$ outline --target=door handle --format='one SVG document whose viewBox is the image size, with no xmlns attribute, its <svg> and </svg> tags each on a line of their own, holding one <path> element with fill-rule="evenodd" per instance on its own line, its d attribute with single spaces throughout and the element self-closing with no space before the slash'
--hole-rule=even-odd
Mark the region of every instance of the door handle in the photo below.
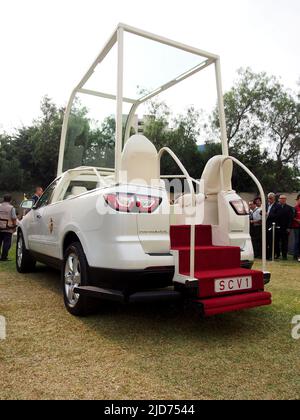
<svg viewBox="0 0 300 420">
<path fill-rule="evenodd" d="M 41 219 L 43 217 L 39 214 L 38 213 L 36 217 L 38 218 L 36 219 Z"/>
</svg>

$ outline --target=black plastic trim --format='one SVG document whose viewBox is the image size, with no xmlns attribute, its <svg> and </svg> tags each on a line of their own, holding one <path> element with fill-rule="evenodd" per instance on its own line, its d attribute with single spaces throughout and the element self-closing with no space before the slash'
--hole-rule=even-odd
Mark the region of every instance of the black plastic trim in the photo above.
<svg viewBox="0 0 300 420">
<path fill-rule="evenodd" d="M 263 275 L 264 281 L 264 285 L 266 285 L 270 283 L 271 279 L 271 273 L 269 272 L 264 272 Z"/>
<path fill-rule="evenodd" d="M 164 290 L 151 290 L 140 292 L 132 293 L 131 295 L 127 295 L 121 291 L 109 289 L 100 288 L 91 286 L 82 286 L 75 288 L 75 292 L 81 295 L 96 298 L 112 301 L 123 303 L 139 303 L 165 301 L 178 301 L 182 299 L 182 294 L 177 291 L 168 289 Z"/>
<path fill-rule="evenodd" d="M 243 261 L 241 261 L 241 267 L 244 268 L 248 269 L 252 269 L 254 262 L 255 261 L 245 260 Z"/>
<path fill-rule="evenodd" d="M 164 266 L 160 267 L 150 267 L 145 269 L 135 270 L 114 269 L 93 267 L 89 267 L 89 281 L 90 285 L 97 287 L 124 291 L 129 294 L 133 291 L 135 292 L 152 289 L 164 288 L 173 285 L 173 279 L 175 270 L 173 266 Z"/>
<path fill-rule="evenodd" d="M 53 268 L 56 269 L 60 270 L 62 266 L 63 261 L 59 259 L 49 256 L 30 250 L 30 253 L 35 260 Z"/>
</svg>

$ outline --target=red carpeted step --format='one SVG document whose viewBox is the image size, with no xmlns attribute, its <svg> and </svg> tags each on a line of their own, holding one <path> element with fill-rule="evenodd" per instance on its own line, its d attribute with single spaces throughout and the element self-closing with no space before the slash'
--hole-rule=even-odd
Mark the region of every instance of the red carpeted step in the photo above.
<svg viewBox="0 0 300 420">
<path fill-rule="evenodd" d="M 211 226 L 201 225 L 197 225 L 195 239 L 195 278 L 198 279 L 198 301 L 203 307 L 205 316 L 242 309 L 271 304 L 271 294 L 263 292 L 264 286 L 263 273 L 260 271 L 245 269 L 240 267 L 240 257 L 241 253 L 239 247 L 223 246 L 212 246 L 212 230 Z M 179 251 L 179 273 L 186 276 L 190 276 L 190 232 L 191 226 L 171 226 L 171 249 Z"/>
<path fill-rule="evenodd" d="M 203 306 L 204 316 L 210 316 L 222 313 L 252 308 L 260 306 L 264 306 L 272 304 L 272 297 L 270 293 L 266 292 L 256 292 L 254 293 L 241 294 L 232 296 L 222 297 L 207 299 L 203 299 L 196 301 Z"/>
<path fill-rule="evenodd" d="M 254 291 L 264 290 L 264 286 L 263 273 L 260 271 L 246 269 L 240 268 L 230 268 L 232 269 L 212 270 L 199 271 L 195 272 L 195 278 L 199 279 L 199 286 L 198 297 L 220 297 L 233 294 L 241 294 L 248 293 Z M 215 291 L 215 280 L 226 279 L 232 279 L 239 278 L 248 277 L 250 276 L 252 280 L 252 286 L 250 289 L 236 290 L 225 292 L 219 293 Z M 189 272 L 180 273 L 184 275 L 189 275 Z"/>
<path fill-rule="evenodd" d="M 204 246 L 200 247 L 195 247 L 195 271 L 200 271 L 214 269 L 224 269 L 235 268 L 240 266 L 240 247 L 208 246 Z M 180 247 L 179 250 L 179 272 L 190 272 L 190 247 Z"/>
<path fill-rule="evenodd" d="M 175 250 L 179 247 L 190 247 L 190 239 L 191 225 L 177 225 L 175 226 L 171 226 L 170 231 L 171 245 L 171 249 Z M 195 231 L 195 246 L 212 246 L 212 229 L 210 225 L 197 225 Z"/>
</svg>

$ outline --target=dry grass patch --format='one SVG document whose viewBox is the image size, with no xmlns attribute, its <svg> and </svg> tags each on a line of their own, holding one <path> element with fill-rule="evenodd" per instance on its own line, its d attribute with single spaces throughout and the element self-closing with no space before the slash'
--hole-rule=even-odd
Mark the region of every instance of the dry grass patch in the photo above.
<svg viewBox="0 0 300 420">
<path fill-rule="evenodd" d="M 17 274 L 12 263 L 0 265 L 0 313 L 8 319 L 8 340 L 0 342 L 0 399 L 62 399 L 66 398 L 135 399 L 190 399 L 222 399 L 226 398 L 239 399 L 289 399 L 300 398 L 300 342 L 291 339 L 291 318 L 300 312 L 300 264 L 292 262 L 277 262 L 269 266 L 272 273 L 272 283 L 268 288 L 274 295 L 274 304 L 270 307 L 229 314 L 202 320 L 188 311 L 177 313 L 169 307 L 154 306 L 134 307 L 114 307 L 88 318 L 74 318 L 65 311 L 61 294 L 59 274 L 42 266 L 34 273 L 26 275 Z"/>
</svg>

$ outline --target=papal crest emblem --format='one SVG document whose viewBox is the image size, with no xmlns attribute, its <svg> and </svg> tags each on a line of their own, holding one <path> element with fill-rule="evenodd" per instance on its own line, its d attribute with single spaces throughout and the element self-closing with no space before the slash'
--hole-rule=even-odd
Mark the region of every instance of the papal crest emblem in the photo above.
<svg viewBox="0 0 300 420">
<path fill-rule="evenodd" d="M 54 229 L 54 223 L 52 218 L 50 218 L 49 225 L 48 224 L 49 228 L 50 234 L 52 234 Z"/>
</svg>

